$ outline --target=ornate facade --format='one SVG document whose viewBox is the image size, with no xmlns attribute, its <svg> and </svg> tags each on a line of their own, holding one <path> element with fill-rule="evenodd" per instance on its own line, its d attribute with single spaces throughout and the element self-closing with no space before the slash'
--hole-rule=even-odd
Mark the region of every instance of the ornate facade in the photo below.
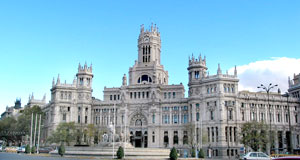
<svg viewBox="0 0 300 160">
<path fill-rule="evenodd" d="M 233 75 L 223 74 L 219 65 L 216 76 L 207 74 L 206 58 L 192 56 L 189 60 L 188 72 L 189 78 L 188 87 L 188 97 L 185 97 L 185 89 L 182 84 L 172 85 L 168 84 L 169 75 L 160 62 L 161 54 L 161 43 L 160 34 L 156 25 L 145 31 L 142 25 L 138 39 L 138 58 L 134 65 L 129 68 L 128 81 L 126 73 L 123 75 L 122 86 L 114 88 L 104 88 L 104 94 L 103 101 L 92 97 L 92 86 L 93 76 L 92 67 L 85 64 L 83 68 L 79 63 L 78 72 L 72 84 L 61 83 L 59 75 L 55 83 L 54 78 L 51 90 L 51 101 L 42 107 L 46 114 L 44 138 L 48 136 L 60 122 L 75 122 L 78 127 L 84 128 L 89 124 L 93 124 L 97 127 L 99 132 L 105 132 L 109 124 L 115 124 L 116 132 L 125 136 L 134 147 L 169 148 L 174 146 L 179 149 L 191 146 L 203 147 L 210 154 L 215 157 L 235 156 L 243 146 L 240 142 L 241 125 L 246 122 L 253 121 L 264 121 L 268 124 L 270 117 L 272 122 L 272 126 L 278 133 L 275 146 L 280 151 L 287 147 L 284 141 L 289 122 L 288 111 L 290 112 L 290 121 L 293 131 L 292 135 L 294 148 L 299 144 L 300 127 L 299 122 L 299 99 L 290 97 L 288 100 L 279 93 L 270 93 L 271 118 L 269 114 L 267 93 L 261 92 L 238 91 L 238 80 L 236 68 Z"/>
</svg>

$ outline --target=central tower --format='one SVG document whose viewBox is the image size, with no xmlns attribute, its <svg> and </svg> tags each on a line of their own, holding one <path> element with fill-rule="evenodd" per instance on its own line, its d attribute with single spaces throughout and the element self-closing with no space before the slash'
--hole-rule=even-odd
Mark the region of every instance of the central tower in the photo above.
<svg viewBox="0 0 300 160">
<path fill-rule="evenodd" d="M 161 45 L 160 34 L 157 27 L 152 25 L 150 31 L 146 30 L 145 32 L 144 27 L 142 24 L 141 28 L 140 33 L 138 40 L 138 62 L 140 63 L 144 63 L 142 64 L 147 65 L 156 64 L 154 63 L 160 64 L 160 59 Z"/>
<path fill-rule="evenodd" d="M 157 27 L 155 27 L 157 26 L 152 24 L 149 30 L 145 29 L 144 30 L 144 25 L 141 25 L 140 33 L 138 39 L 138 60 L 136 61 L 134 66 L 129 69 L 129 84 L 164 84 L 168 85 L 168 72 L 164 70 L 163 65 L 160 64 L 161 44 L 160 34 Z"/>
</svg>

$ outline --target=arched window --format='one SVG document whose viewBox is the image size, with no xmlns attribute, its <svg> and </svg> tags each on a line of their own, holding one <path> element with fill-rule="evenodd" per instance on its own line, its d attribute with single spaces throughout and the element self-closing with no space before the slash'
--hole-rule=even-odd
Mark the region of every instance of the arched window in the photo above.
<svg viewBox="0 0 300 160">
<path fill-rule="evenodd" d="M 150 76 L 147 75 L 142 75 L 141 79 L 142 77 L 142 81 L 148 81 L 148 77 Z"/>
<path fill-rule="evenodd" d="M 135 126 L 142 126 L 142 122 L 141 119 L 137 119 L 135 123 Z"/>
<path fill-rule="evenodd" d="M 178 136 L 178 132 L 176 131 L 174 131 L 173 144 L 178 144 L 179 139 Z"/>
<path fill-rule="evenodd" d="M 150 62 L 151 47 L 149 46 L 143 46 L 143 62 Z"/>
<path fill-rule="evenodd" d="M 145 82 L 150 83 L 152 82 L 152 78 L 150 76 L 146 75 L 141 75 L 143 76 L 139 77 L 137 83 L 141 83 Z"/>
</svg>

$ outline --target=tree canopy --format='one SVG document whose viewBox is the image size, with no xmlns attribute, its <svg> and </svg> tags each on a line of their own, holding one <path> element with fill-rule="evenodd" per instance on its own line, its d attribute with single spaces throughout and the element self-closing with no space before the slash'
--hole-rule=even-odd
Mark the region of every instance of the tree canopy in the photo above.
<svg viewBox="0 0 300 160">
<path fill-rule="evenodd" d="M 269 143 L 269 137 L 267 133 L 268 133 L 268 126 L 262 122 L 258 122 L 252 121 L 253 122 L 248 122 L 243 124 L 241 129 L 241 133 L 240 133 L 242 137 L 241 139 L 241 143 L 244 144 L 245 147 L 249 147 L 255 151 L 262 150 L 260 151 L 265 151 L 267 143 Z"/>
<path fill-rule="evenodd" d="M 62 122 L 64 123 L 60 123 L 50 137 L 48 137 L 48 141 L 52 143 L 62 143 L 64 142 L 68 144 L 66 145 L 70 145 L 70 142 L 74 141 L 76 136 L 76 130 L 75 123 L 73 122 L 68 122 L 70 123 Z"/>
</svg>

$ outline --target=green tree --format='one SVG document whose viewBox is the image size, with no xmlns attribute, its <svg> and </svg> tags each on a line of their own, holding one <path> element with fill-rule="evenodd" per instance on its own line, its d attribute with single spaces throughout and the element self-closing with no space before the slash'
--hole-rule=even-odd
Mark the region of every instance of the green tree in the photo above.
<svg viewBox="0 0 300 160">
<path fill-rule="evenodd" d="M 65 148 L 63 143 L 61 143 L 61 146 L 60 144 L 58 152 L 60 156 L 63 156 L 65 153 Z"/>
<path fill-rule="evenodd" d="M 245 147 L 249 147 L 253 149 L 254 151 L 258 151 L 259 150 L 264 151 L 266 150 L 266 146 L 269 141 L 268 126 L 265 124 L 261 122 L 257 122 L 253 121 L 254 122 L 248 122 L 243 124 L 241 129 L 241 133 L 240 133 L 242 137 L 241 139 L 241 143 L 244 144 Z"/>
<path fill-rule="evenodd" d="M 18 118 L 18 120 L 17 127 L 19 131 L 23 131 L 27 133 L 28 135 L 30 134 L 31 120 L 32 112 L 33 114 L 33 128 L 35 124 L 36 113 L 37 114 L 41 114 L 42 116 L 42 123 L 43 125 L 43 120 L 45 116 L 45 115 L 42 111 L 42 109 L 38 106 L 33 106 L 31 107 L 25 107 L 25 108 L 22 113 Z M 38 115 L 38 119 L 39 121 L 39 117 Z"/>
<path fill-rule="evenodd" d="M 88 143 L 91 144 L 92 138 L 94 138 L 96 131 L 96 127 L 95 129 L 94 124 L 89 124 L 87 127 L 87 133 L 88 139 Z"/>
<path fill-rule="evenodd" d="M 2 140 L 13 142 L 18 142 L 16 141 L 21 140 L 21 136 L 17 134 L 16 134 L 19 130 L 17 128 L 17 121 L 12 117 L 7 117 L 3 119 L 0 122 L 0 139 Z"/>
<path fill-rule="evenodd" d="M 192 148 L 191 151 L 191 157 L 196 157 L 196 155 L 195 148 Z"/>
<path fill-rule="evenodd" d="M 28 153 L 26 154 L 30 153 L 30 146 L 31 145 L 27 144 L 25 149 L 25 153 Z"/>
<path fill-rule="evenodd" d="M 205 154 L 204 156 L 204 152 L 202 148 L 199 150 L 198 157 L 200 158 L 204 158 Z"/>
<path fill-rule="evenodd" d="M 59 143 L 66 142 L 69 147 L 70 143 L 70 142 L 74 141 L 76 137 L 75 123 L 73 122 L 68 122 L 70 123 L 62 122 L 64 123 L 60 123 L 56 129 L 48 139 L 49 142 L 54 143 Z"/>
<path fill-rule="evenodd" d="M 171 150 L 170 154 L 169 157 L 170 155 L 170 160 L 177 160 L 178 156 L 177 151 L 175 147 L 174 146 Z"/>
<path fill-rule="evenodd" d="M 31 149 L 31 153 L 34 154 L 36 153 L 36 147 L 34 145 Z"/>
<path fill-rule="evenodd" d="M 118 148 L 117 155 L 118 160 L 119 159 L 123 159 L 124 155 L 124 150 L 121 146 Z"/>
</svg>

